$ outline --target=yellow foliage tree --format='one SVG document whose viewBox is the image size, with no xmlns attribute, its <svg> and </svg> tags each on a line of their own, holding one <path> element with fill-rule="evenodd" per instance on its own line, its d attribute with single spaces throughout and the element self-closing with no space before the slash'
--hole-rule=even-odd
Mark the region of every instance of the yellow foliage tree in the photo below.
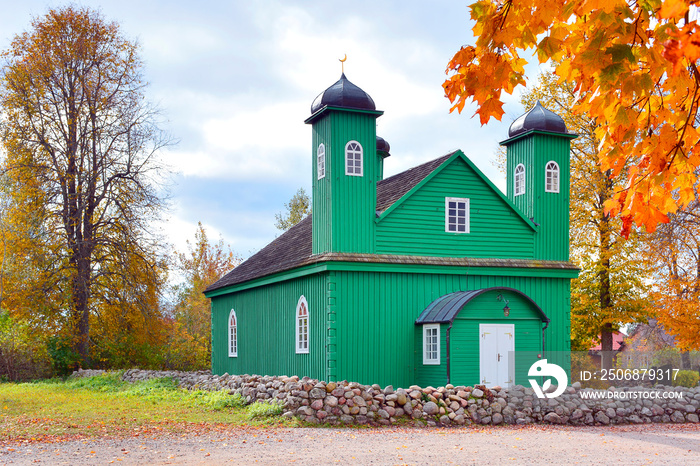
<svg viewBox="0 0 700 466">
<path fill-rule="evenodd" d="M 480 0 L 470 6 L 476 43 L 461 48 L 447 65 L 448 78 L 443 85 L 446 95 L 453 104 L 452 109 L 461 112 L 469 99 L 475 101 L 482 125 L 492 118 L 500 119 L 503 113 L 502 92 L 512 93 L 517 86 L 525 85 L 525 59 L 520 56 L 525 50 L 534 49 L 541 63 L 553 60 L 558 62 L 555 72 L 561 82 L 573 83 L 578 99 L 573 103 L 572 112 L 596 122 L 595 135 L 600 142 L 598 161 L 602 171 L 615 178 L 624 178 L 605 205 L 606 212 L 621 216 L 623 234 L 628 236 L 634 223 L 652 233 L 658 224 L 668 221 L 667 214 L 686 206 L 695 198 L 696 169 L 700 166 L 698 147 L 700 136 L 696 123 L 700 102 L 700 73 L 695 65 L 700 55 L 698 24 L 690 11 L 692 2 L 680 0 L 661 0 L 634 2 L 623 0 L 591 1 L 569 0 Z"/>
<path fill-rule="evenodd" d="M 0 107 L 4 115 L 1 134 L 5 156 L 2 162 L 6 199 L 24 209 L 10 209 L 4 220 L 5 244 L 12 245 L 13 259 L 4 258 L 8 266 L 15 266 L 13 293 L 6 286 L 3 304 L 28 317 L 36 310 L 23 297 L 33 295 L 36 303 L 61 327 L 85 365 L 90 363 L 90 350 L 100 339 L 93 329 L 109 329 L 124 313 L 139 324 L 131 329 L 147 331 L 151 324 L 141 322 L 152 318 L 163 270 L 158 258 L 158 240 L 150 232 L 150 222 L 158 216 L 162 206 L 158 186 L 160 169 L 154 155 L 168 141 L 157 127 L 157 115 L 144 99 L 138 46 L 122 36 L 117 24 L 108 22 L 93 10 L 71 6 L 50 10 L 46 16 L 34 19 L 31 30 L 15 37 L 9 49 L 1 53 L 4 61 L 0 81 Z M 26 261 L 29 271 L 20 274 L 15 265 Z M 119 328 L 130 334 L 130 327 L 121 322 Z"/>
<path fill-rule="evenodd" d="M 216 243 L 210 242 L 203 226 L 199 221 L 193 244 L 187 241 L 188 251 L 176 253 L 176 263 L 175 270 L 183 277 L 183 281 L 175 288 L 176 299 L 173 315 L 174 321 L 173 346 L 189 353 L 186 358 L 180 357 L 180 361 L 172 361 L 172 365 L 194 369 L 205 369 L 210 367 L 211 361 L 211 308 L 210 299 L 205 297 L 203 293 L 206 288 L 239 264 L 242 260 L 232 252 L 230 248 L 225 246 L 222 238 Z"/>
<path fill-rule="evenodd" d="M 538 85 L 524 93 L 521 102 L 526 108 L 532 107 L 537 101 L 563 118 L 568 130 L 580 136 L 572 141 L 571 150 L 570 213 L 570 233 L 571 259 L 582 269 L 579 277 L 572 281 L 572 314 L 571 318 L 572 350 L 587 350 L 599 337 L 605 357 L 603 362 L 607 368 L 612 366 L 612 336 L 622 325 L 646 320 L 648 311 L 648 288 L 646 284 L 650 278 L 646 258 L 642 252 L 642 238 L 638 232 L 633 230 L 628 240 L 620 236 L 621 220 L 610 216 L 604 209 L 605 202 L 609 200 L 622 181 L 598 170 L 596 164 L 598 153 L 599 141 L 596 136 L 597 123 L 586 116 L 572 113 L 571 109 L 576 98 L 574 86 L 568 83 L 559 83 L 555 74 L 546 72 L 540 75 Z"/>
</svg>

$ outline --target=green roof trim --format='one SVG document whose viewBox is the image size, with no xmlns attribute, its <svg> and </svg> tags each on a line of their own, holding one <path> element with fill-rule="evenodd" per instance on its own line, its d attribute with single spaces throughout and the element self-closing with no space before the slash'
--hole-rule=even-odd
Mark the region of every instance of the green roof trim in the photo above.
<svg viewBox="0 0 700 466">
<path fill-rule="evenodd" d="M 523 133 L 521 133 L 515 136 L 499 142 L 499 145 L 507 145 L 518 140 L 529 136 L 534 134 L 538 134 L 562 137 L 570 139 L 574 139 L 579 137 L 579 135 L 575 133 L 563 133 L 550 131 L 536 130 L 530 130 Z"/>
</svg>

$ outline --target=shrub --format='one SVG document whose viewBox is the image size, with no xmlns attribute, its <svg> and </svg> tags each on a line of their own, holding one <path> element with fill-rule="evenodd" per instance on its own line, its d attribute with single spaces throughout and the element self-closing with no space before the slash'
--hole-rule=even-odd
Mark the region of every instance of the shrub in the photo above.
<svg viewBox="0 0 700 466">
<path fill-rule="evenodd" d="M 0 380 L 21 381 L 49 377 L 51 373 L 51 365 L 46 345 L 39 336 L 32 334 L 28 323 L 13 318 L 5 311 L 0 311 Z"/>
<path fill-rule="evenodd" d="M 71 338 L 60 336 L 51 336 L 47 342 L 47 349 L 55 374 L 61 376 L 67 376 L 79 368 L 81 359 L 80 355 L 74 351 Z"/>
<path fill-rule="evenodd" d="M 677 373 L 675 378 L 672 382 L 674 386 L 681 386 L 691 388 L 697 387 L 700 380 L 700 375 L 698 372 L 690 370 L 682 370 Z"/>
</svg>

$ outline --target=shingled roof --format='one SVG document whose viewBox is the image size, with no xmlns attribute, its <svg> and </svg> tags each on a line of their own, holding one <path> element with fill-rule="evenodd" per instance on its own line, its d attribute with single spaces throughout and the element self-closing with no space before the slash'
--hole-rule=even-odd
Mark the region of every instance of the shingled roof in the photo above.
<svg viewBox="0 0 700 466">
<path fill-rule="evenodd" d="M 304 264 L 312 255 L 312 216 L 308 214 L 305 218 L 248 259 L 208 287 L 204 292 L 209 292 L 214 290 L 233 285 L 294 268 Z M 377 211 L 381 212 L 387 209 L 451 157 L 453 152 L 377 182 Z"/>
</svg>

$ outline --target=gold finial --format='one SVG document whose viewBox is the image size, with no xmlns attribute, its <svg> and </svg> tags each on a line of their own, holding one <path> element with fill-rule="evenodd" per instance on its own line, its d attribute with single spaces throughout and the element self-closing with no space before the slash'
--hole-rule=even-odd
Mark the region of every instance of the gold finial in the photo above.
<svg viewBox="0 0 700 466">
<path fill-rule="evenodd" d="M 341 63 L 341 71 L 344 75 L 344 63 L 347 59 L 347 54 L 344 54 L 344 58 L 339 60 Z"/>
</svg>

